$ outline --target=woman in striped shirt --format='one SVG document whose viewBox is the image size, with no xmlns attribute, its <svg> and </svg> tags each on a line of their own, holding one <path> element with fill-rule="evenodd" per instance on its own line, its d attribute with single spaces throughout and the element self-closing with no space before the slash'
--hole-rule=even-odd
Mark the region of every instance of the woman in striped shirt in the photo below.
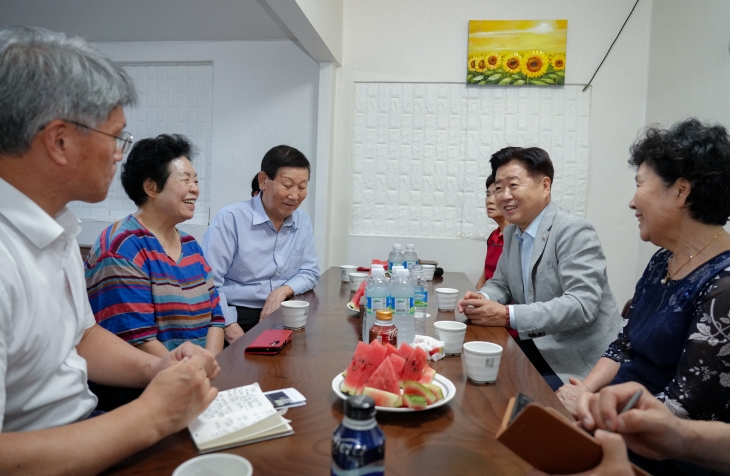
<svg viewBox="0 0 730 476">
<path fill-rule="evenodd" d="M 193 217 L 199 192 L 197 175 L 190 161 L 193 145 L 182 135 L 161 135 L 155 138 L 141 140 L 132 148 L 122 170 L 122 183 L 126 192 L 138 207 L 137 211 L 104 230 L 92 249 L 85 263 L 88 295 L 97 323 L 130 343 L 151 354 L 162 356 L 188 340 L 216 354 L 222 350 L 224 338 L 224 321 L 210 268 L 204 258 L 201 248 L 193 237 L 177 229 L 176 225 Z"/>
</svg>

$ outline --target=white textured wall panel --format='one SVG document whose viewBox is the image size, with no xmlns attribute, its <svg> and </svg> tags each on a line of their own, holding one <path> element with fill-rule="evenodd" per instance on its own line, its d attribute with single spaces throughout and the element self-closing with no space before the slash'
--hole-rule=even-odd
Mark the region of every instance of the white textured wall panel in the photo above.
<svg viewBox="0 0 730 476">
<path fill-rule="evenodd" d="M 133 108 L 125 108 L 127 123 L 126 129 L 132 133 L 135 141 L 165 133 L 183 134 L 196 146 L 198 154 L 192 160 L 197 173 L 200 186 L 200 195 L 196 204 L 195 217 L 185 223 L 195 225 L 208 225 L 210 204 L 210 185 L 212 153 L 213 64 L 171 64 L 128 64 L 123 67 L 131 76 L 139 95 L 139 104 Z M 120 177 L 122 161 L 120 162 L 106 200 L 96 204 L 73 202 L 70 206 L 81 219 L 101 221 L 115 221 L 135 211 L 137 207 L 127 196 L 121 184 Z"/>
<path fill-rule="evenodd" d="M 354 107 L 351 234 L 484 239 L 496 225 L 486 216 L 484 183 L 490 171 L 489 159 L 494 152 L 506 146 L 538 146 L 549 152 L 555 167 L 555 180 L 552 191 L 553 201 L 585 217 L 587 196 L 589 147 L 590 91 L 583 93 L 578 85 L 559 88 L 530 88 L 468 87 L 462 84 L 404 83 L 356 83 Z"/>
</svg>

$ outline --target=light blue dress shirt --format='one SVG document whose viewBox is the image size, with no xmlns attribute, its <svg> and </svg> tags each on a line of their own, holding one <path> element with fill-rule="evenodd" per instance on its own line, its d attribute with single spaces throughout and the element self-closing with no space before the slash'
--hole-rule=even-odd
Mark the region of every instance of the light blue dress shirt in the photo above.
<svg viewBox="0 0 730 476">
<path fill-rule="evenodd" d="M 545 212 L 544 208 L 523 232 L 517 226 L 515 236 L 520 247 L 520 251 L 522 274 L 523 290 L 526 297 L 528 284 L 530 261 L 536 235 L 541 221 Z M 510 323 L 511 328 L 519 331 L 517 315 L 516 316 L 514 305 L 509 305 Z M 488 300 L 489 298 L 488 294 L 482 293 Z"/>
<path fill-rule="evenodd" d="M 204 237 L 202 246 L 205 257 L 212 269 L 216 287 L 220 296 L 220 303 L 227 325 L 237 322 L 237 312 L 234 306 L 262 308 L 268 296 L 275 289 L 287 284 L 298 295 L 315 288 L 320 278 L 311 220 L 305 212 L 299 209 L 286 219 L 278 233 L 265 211 L 259 195 L 247 201 L 238 202 L 221 209 L 216 215 Z"/>
</svg>

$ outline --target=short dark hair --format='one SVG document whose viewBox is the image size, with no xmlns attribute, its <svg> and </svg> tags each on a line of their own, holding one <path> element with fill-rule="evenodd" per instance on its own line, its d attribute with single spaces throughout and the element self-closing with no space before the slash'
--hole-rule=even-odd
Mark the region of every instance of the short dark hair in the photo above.
<svg viewBox="0 0 730 476">
<path fill-rule="evenodd" d="M 260 189 L 258 180 L 259 172 L 255 174 L 252 180 L 251 187 L 252 189 L 251 193 L 251 197 L 255 197 L 256 192 L 260 192 Z"/>
<path fill-rule="evenodd" d="M 492 185 L 495 183 L 495 178 L 494 174 L 492 174 L 486 178 L 485 188 L 487 189 Z"/>
<path fill-rule="evenodd" d="M 702 223 L 710 225 L 725 225 L 730 215 L 730 141 L 727 130 L 721 125 L 704 124 L 695 118 L 689 118 L 665 130 L 655 126 L 649 127 L 645 133 L 645 137 L 638 140 L 631 146 L 629 164 L 637 169 L 643 162 L 659 176 L 667 187 L 675 183 L 677 179 L 684 178 L 691 183 L 691 190 L 687 200 L 690 217 Z"/>
<path fill-rule="evenodd" d="M 148 197 L 144 189 L 144 182 L 148 179 L 153 180 L 157 186 L 157 191 L 161 192 L 171 173 L 169 165 L 175 159 L 185 157 L 192 162 L 192 156 L 194 152 L 194 146 L 185 136 L 177 134 L 163 134 L 153 138 L 143 139 L 135 143 L 122 167 L 121 180 L 125 191 L 129 197 L 138 207 L 147 202 Z"/>
<path fill-rule="evenodd" d="M 541 148 L 533 147 L 526 148 L 514 147 L 505 147 L 492 155 L 490 162 L 492 169 L 492 175 L 496 176 L 496 172 L 498 168 L 516 159 L 525 166 L 529 174 L 533 177 L 540 178 L 546 175 L 550 180 L 551 185 L 554 179 L 554 168 L 551 160 L 547 152 Z"/>
<path fill-rule="evenodd" d="M 297 168 L 306 168 L 309 173 L 311 173 L 310 167 L 310 163 L 304 155 L 298 149 L 285 145 L 279 145 L 270 149 L 264 156 L 261 163 L 261 169 L 267 176 L 270 180 L 274 180 L 280 168 L 290 167 Z"/>
</svg>

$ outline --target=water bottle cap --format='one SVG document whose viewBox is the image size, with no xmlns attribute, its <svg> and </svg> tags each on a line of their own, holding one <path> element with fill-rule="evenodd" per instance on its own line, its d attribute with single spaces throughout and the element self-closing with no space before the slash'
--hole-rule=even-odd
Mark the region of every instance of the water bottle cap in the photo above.
<svg viewBox="0 0 730 476">
<path fill-rule="evenodd" d="M 393 250 L 398 251 L 402 250 L 401 249 L 401 244 L 393 244 Z"/>
<path fill-rule="evenodd" d="M 396 277 L 407 277 L 409 276 L 409 272 L 408 270 L 403 268 L 395 269 L 397 267 L 394 267 L 396 273 Z"/>
<path fill-rule="evenodd" d="M 406 244 L 406 250 L 411 251 L 415 250 L 414 249 L 414 244 Z"/>
<path fill-rule="evenodd" d="M 373 269 L 384 269 L 384 265 L 380 264 L 372 264 L 371 267 Z"/>
<path fill-rule="evenodd" d="M 385 276 L 385 272 L 383 268 L 382 267 L 378 268 L 373 267 L 372 271 L 371 272 L 372 276 L 379 277 L 383 277 Z"/>
<path fill-rule="evenodd" d="M 366 420 L 374 417 L 376 413 L 375 402 L 372 397 L 365 395 L 349 396 L 344 405 L 346 417 L 357 420 Z"/>
</svg>

